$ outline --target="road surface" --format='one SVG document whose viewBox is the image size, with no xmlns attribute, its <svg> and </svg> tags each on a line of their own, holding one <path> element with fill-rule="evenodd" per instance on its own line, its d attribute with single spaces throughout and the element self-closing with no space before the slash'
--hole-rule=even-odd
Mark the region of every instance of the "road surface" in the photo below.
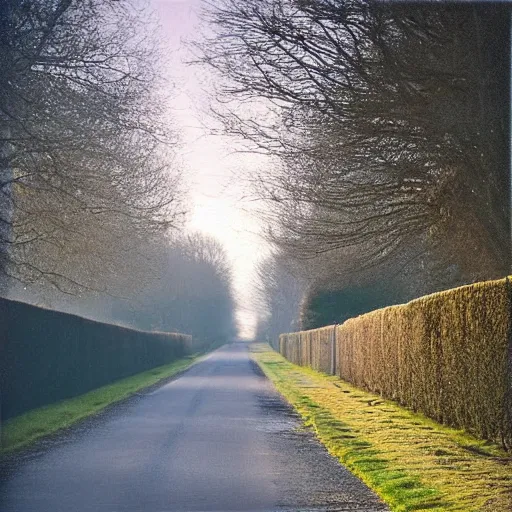
<svg viewBox="0 0 512 512">
<path fill-rule="evenodd" d="M 387 509 L 369 489 L 332 458 L 310 433 L 300 428 L 300 421 L 283 401 L 250 358 L 246 344 L 236 343 L 214 352 L 176 379 L 152 391 L 131 399 L 76 427 L 69 432 L 3 464 L 0 482 L 0 511 L 5 512 L 88 512 L 293 511 L 381 511 Z"/>
</svg>

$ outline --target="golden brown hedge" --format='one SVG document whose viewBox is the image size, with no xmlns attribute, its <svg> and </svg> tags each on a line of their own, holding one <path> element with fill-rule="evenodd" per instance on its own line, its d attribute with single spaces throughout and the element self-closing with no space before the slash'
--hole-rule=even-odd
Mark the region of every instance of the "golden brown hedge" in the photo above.
<svg viewBox="0 0 512 512">
<path fill-rule="evenodd" d="M 506 447 L 512 448 L 512 379 L 511 286 L 507 278 L 470 285 L 419 298 L 407 304 L 383 308 L 347 321 L 343 324 L 297 333 L 283 334 L 280 338 L 281 353 L 291 361 L 327 373 L 332 373 L 334 342 L 336 374 L 357 386 L 395 400 L 438 421 L 464 429 L 480 437 L 500 442 Z"/>
</svg>

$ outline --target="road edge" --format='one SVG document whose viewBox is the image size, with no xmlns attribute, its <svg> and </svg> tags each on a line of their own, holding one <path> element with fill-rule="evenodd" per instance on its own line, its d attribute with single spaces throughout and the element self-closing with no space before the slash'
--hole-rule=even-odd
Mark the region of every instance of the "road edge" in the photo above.
<svg viewBox="0 0 512 512">
<path fill-rule="evenodd" d="M 43 444 L 53 439 L 67 436 L 70 432 L 88 421 L 100 419 L 113 413 L 115 409 L 128 405 L 133 402 L 180 377 L 192 367 L 208 357 L 210 352 L 185 357 L 166 365 L 154 368 L 114 382 L 108 385 L 92 390 L 85 394 L 32 410 L 8 421 L 2 426 L 1 433 L 0 462 L 12 457 L 25 455 L 34 451 L 40 451 Z M 97 393 L 104 393 L 127 381 L 139 378 L 160 368 L 178 366 L 180 362 L 185 364 L 175 371 L 162 377 L 156 381 L 142 385 L 116 397 L 92 410 L 76 416 L 60 426 L 50 428 L 39 435 L 30 437 L 25 441 L 3 447 L 7 431 L 19 428 L 29 418 L 40 413 L 51 414 L 52 410 L 67 404 L 72 406 L 87 397 Z"/>
</svg>

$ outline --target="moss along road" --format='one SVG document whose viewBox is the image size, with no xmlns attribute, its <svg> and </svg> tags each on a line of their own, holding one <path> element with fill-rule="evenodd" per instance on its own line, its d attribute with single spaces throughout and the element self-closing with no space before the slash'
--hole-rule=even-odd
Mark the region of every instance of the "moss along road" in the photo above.
<svg viewBox="0 0 512 512">
<path fill-rule="evenodd" d="M 49 441 L 41 442 L 32 450 L 8 457 L 1 465 L 0 508 L 3 512 L 226 511 L 301 511 L 357 511 L 374 512 L 388 510 L 370 490 L 329 455 L 309 431 L 303 429 L 300 421 L 250 359 L 246 344 L 236 343 L 216 351 L 192 367 L 178 378 L 153 391 L 131 399 Z"/>
</svg>

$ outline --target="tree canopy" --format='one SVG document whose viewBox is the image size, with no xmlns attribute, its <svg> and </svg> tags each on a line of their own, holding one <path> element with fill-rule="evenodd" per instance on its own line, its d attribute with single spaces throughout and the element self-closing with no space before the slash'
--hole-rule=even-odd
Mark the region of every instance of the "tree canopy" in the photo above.
<svg viewBox="0 0 512 512">
<path fill-rule="evenodd" d="M 3 71 L 0 80 L 0 106 L 2 193 L 0 209 L 4 271 L 16 278 L 31 282 L 47 280 L 67 291 L 78 285 L 98 287 L 105 282 L 104 268 L 119 266 L 135 239 L 176 224 L 183 208 L 180 190 L 180 172 L 173 155 L 177 139 L 165 117 L 163 90 L 159 74 L 160 59 L 158 45 L 151 33 L 153 26 L 147 14 L 131 1 L 115 2 L 108 0 L 4 0 L 0 9 L 0 63 Z M 79 272 L 82 265 L 88 272 Z"/>
<path fill-rule="evenodd" d="M 390 6 L 371 1 L 317 0 L 313 1 L 263 0 L 226 0 L 211 4 L 206 15 L 215 33 L 201 48 L 201 61 L 219 70 L 226 79 L 218 95 L 229 106 L 221 113 L 227 132 L 243 135 L 253 149 L 277 156 L 277 167 L 259 176 L 257 194 L 266 200 L 271 240 L 297 257 L 313 257 L 321 253 L 357 246 L 360 252 L 359 265 L 373 265 L 396 257 L 413 246 L 428 257 L 435 257 L 447 267 L 456 264 L 465 281 L 502 276 L 510 266 L 509 176 L 507 147 L 508 115 L 502 107 L 508 100 L 508 50 L 501 44 L 508 41 L 509 19 L 506 6 L 440 5 Z M 253 99 L 263 100 L 274 116 L 245 116 L 238 106 Z M 461 248 L 478 247 L 476 254 Z"/>
</svg>

